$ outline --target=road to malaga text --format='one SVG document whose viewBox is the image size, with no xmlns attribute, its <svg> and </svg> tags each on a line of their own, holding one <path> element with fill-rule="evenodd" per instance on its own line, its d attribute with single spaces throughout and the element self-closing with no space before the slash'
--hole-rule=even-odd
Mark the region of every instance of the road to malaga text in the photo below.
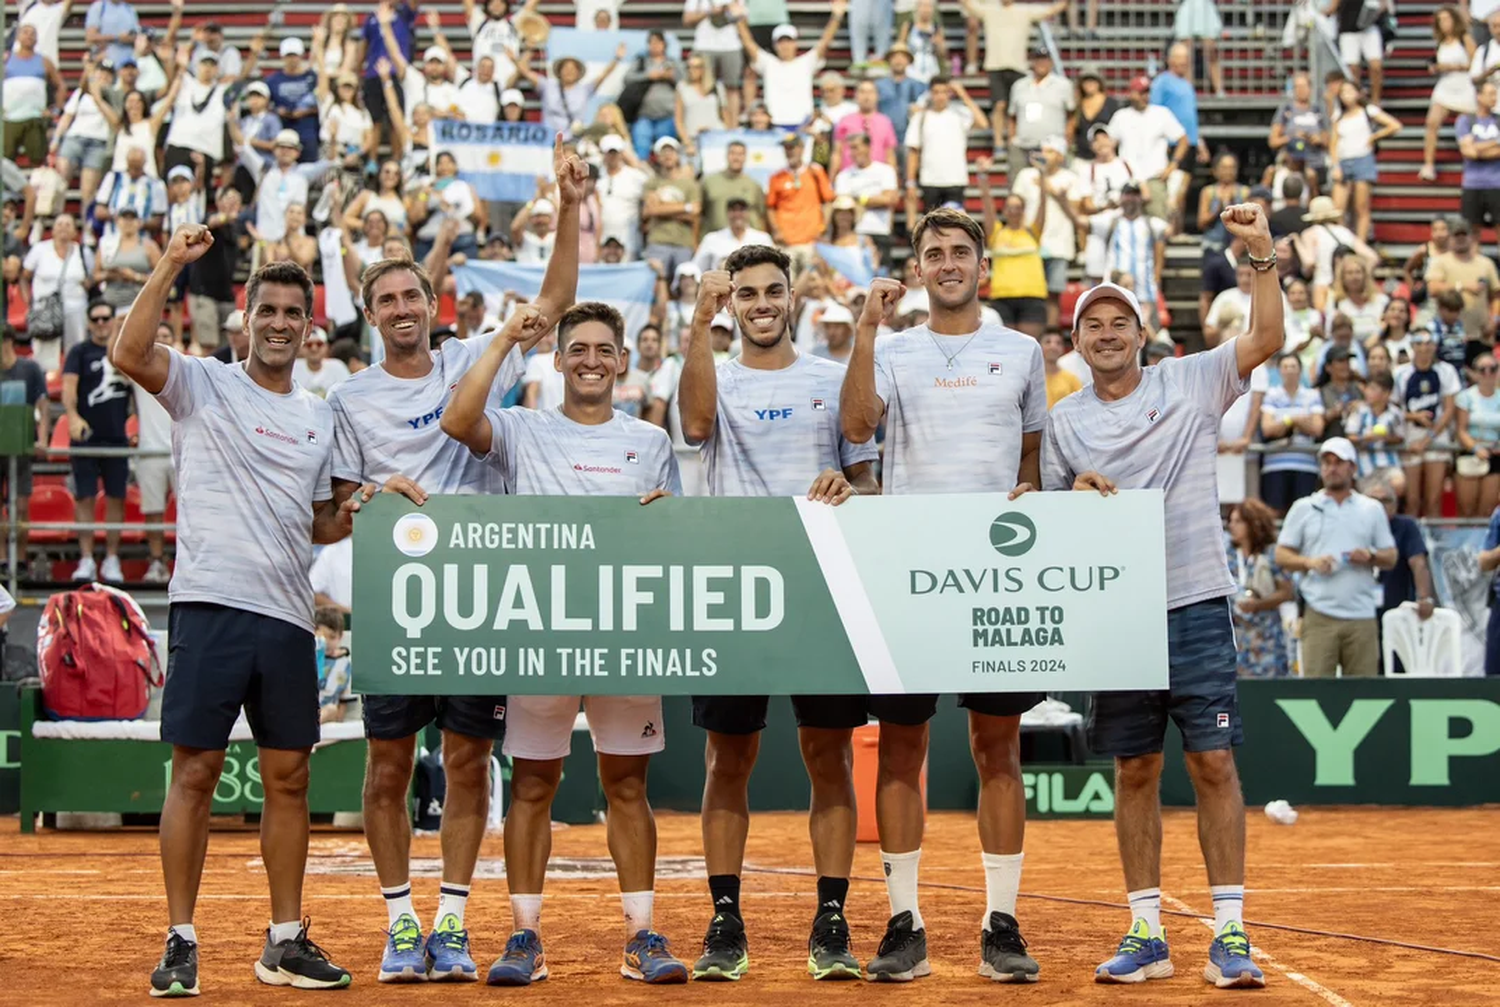
<svg viewBox="0 0 1500 1007">
<path fill-rule="evenodd" d="M 667 632 L 770 631 L 781 625 L 785 614 L 785 585 L 780 571 L 769 566 L 627 564 L 598 566 L 596 601 L 586 610 L 568 611 L 568 566 L 508 565 L 495 605 L 491 606 L 487 563 L 443 563 L 438 568 L 415 562 L 400 566 L 392 576 L 392 620 L 414 641 L 440 618 L 447 627 L 458 631 L 523 629 L 534 632 L 636 632 L 643 615 L 665 608 Z M 714 649 L 457 646 L 413 646 L 392 649 L 391 670 L 395 675 L 443 675 L 447 670 L 462 676 L 536 675 L 556 674 L 563 677 L 658 676 L 710 677 L 717 673 L 717 655 Z M 519 549 L 592 550 L 596 544 L 590 524 L 469 522 L 454 525 L 449 535 L 449 549 L 490 551 Z M 737 588 L 739 605 L 727 601 L 725 588 Z M 538 584 L 546 588 L 545 597 L 539 597 Z"/>
</svg>

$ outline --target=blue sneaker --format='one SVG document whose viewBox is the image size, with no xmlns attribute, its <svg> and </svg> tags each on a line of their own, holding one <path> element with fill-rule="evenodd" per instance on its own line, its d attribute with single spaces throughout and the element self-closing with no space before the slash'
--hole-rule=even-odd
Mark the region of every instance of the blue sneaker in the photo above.
<svg viewBox="0 0 1500 1007">
<path fill-rule="evenodd" d="M 536 931 L 527 929 L 514 932 L 507 942 L 504 953 L 490 967 L 487 977 L 487 984 L 498 986 L 525 986 L 535 981 L 546 980 L 548 973 L 542 943 Z"/>
<path fill-rule="evenodd" d="M 377 978 L 379 982 L 388 983 L 425 981 L 427 977 L 426 959 L 423 949 L 423 937 L 418 922 L 411 916 L 403 913 L 388 930 L 388 941 Z"/>
<path fill-rule="evenodd" d="M 1149 927 L 1145 920 L 1136 918 L 1131 929 L 1122 940 L 1115 955 L 1096 969 L 1095 980 L 1099 983 L 1139 983 L 1151 979 L 1169 978 L 1174 974 L 1164 929 L 1160 937 L 1151 937 Z"/>
<path fill-rule="evenodd" d="M 687 983 L 689 975 L 687 966 L 670 953 L 667 939 L 655 931 L 641 930 L 626 943 L 621 973 L 624 977 L 655 984 Z"/>
<path fill-rule="evenodd" d="M 1267 985 L 1262 970 L 1252 962 L 1250 954 L 1250 942 L 1240 924 L 1231 922 L 1217 936 L 1210 947 L 1209 962 L 1204 971 L 1205 980 L 1220 988 L 1262 988 Z"/>
<path fill-rule="evenodd" d="M 428 979 L 432 981 L 477 981 L 477 967 L 469 952 L 469 940 L 467 930 L 460 927 L 457 917 L 447 913 L 427 939 L 425 949 Z"/>
</svg>

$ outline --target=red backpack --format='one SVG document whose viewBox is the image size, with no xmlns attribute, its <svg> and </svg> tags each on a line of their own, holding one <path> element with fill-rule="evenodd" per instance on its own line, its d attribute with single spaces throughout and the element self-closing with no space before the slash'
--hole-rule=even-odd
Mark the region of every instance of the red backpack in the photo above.
<svg viewBox="0 0 1500 1007">
<path fill-rule="evenodd" d="M 138 719 L 144 716 L 149 703 L 150 687 L 162 685 L 163 677 L 154 641 L 144 614 L 129 594 L 97 583 L 50 596 L 38 632 L 38 654 L 44 711 L 50 719 L 92 721 Z"/>
</svg>

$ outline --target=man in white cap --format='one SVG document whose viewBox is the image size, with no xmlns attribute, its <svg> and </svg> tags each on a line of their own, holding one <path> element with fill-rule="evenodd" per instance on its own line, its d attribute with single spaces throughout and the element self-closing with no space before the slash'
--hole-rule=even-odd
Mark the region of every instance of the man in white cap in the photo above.
<svg viewBox="0 0 1500 1007">
<path fill-rule="evenodd" d="M 240 78 L 243 67 L 243 61 L 238 51 L 234 46 L 226 44 L 222 26 L 218 21 L 210 20 L 200 24 L 192 33 L 197 44 L 191 57 L 195 62 L 211 55 L 218 63 L 221 81 L 228 83 Z"/>
<path fill-rule="evenodd" d="M 508 122 L 518 122 L 523 119 L 526 100 L 522 91 L 514 87 L 508 87 L 502 91 L 500 100 L 501 108 L 500 118 Z"/>
<path fill-rule="evenodd" d="M 721 268 L 724 261 L 730 254 L 747 245 L 758 245 L 775 246 L 769 234 L 751 227 L 749 223 L 749 206 L 746 200 L 739 196 L 731 196 L 726 203 L 727 227 L 704 235 L 693 258 L 693 262 L 702 273 Z"/>
<path fill-rule="evenodd" d="M 246 330 L 243 310 L 235 309 L 226 318 L 221 327 L 223 338 L 221 345 L 211 354 L 213 358 L 227 364 L 242 362 L 247 358 L 249 349 L 249 336 Z"/>
<path fill-rule="evenodd" d="M 511 235 L 516 263 L 524 265 L 545 265 L 551 258 L 556 243 L 556 210 L 550 199 L 540 198 L 525 205 L 514 218 L 511 225 Z"/>
<path fill-rule="evenodd" d="M 646 223 L 645 245 L 643 258 L 660 262 L 663 276 L 673 275 L 679 265 L 693 259 L 696 227 L 701 211 L 701 191 L 697 181 L 690 177 L 678 177 L 681 149 L 679 142 L 671 137 L 662 137 L 654 143 L 653 152 L 658 174 L 645 184 L 641 215 Z"/>
<path fill-rule="evenodd" d="M 1197 794 L 1199 835 L 1213 897 L 1215 928 L 1204 978 L 1222 988 L 1263 986 L 1266 978 L 1253 961 L 1243 923 L 1245 844 L 1243 800 L 1232 751 L 1242 740 L 1236 696 L 1236 648 L 1228 602 L 1238 591 L 1224 559 L 1216 473 L 1220 417 L 1248 389 L 1251 373 L 1283 347 L 1284 311 L 1269 223 L 1258 204 L 1230 205 L 1220 216 L 1230 234 L 1242 240 L 1255 271 L 1249 330 L 1211 350 L 1142 367 L 1140 355 L 1148 337 L 1144 314 L 1133 293 L 1110 283 L 1086 291 L 1075 308 L 1074 343 L 1091 368 L 1092 384 L 1058 402 L 1048 415 L 1042 462 L 1043 489 L 1114 493 L 1117 488 L 1165 491 L 1169 688 L 1162 692 L 1100 692 L 1088 728 L 1090 749 L 1116 759 L 1116 829 L 1133 921 L 1115 956 L 1097 967 L 1096 981 L 1133 983 L 1174 974 L 1160 918 L 1160 782 L 1163 738 L 1170 718 L 1181 731 L 1187 769 Z"/>
<path fill-rule="evenodd" d="M 419 104 L 430 105 L 434 118 L 461 119 L 458 97 L 458 88 L 449 78 L 456 64 L 451 49 L 438 24 L 430 16 L 427 23 L 437 42 L 424 50 L 420 67 L 409 62 L 394 33 L 395 11 L 382 4 L 374 14 L 396 77 L 400 80 L 407 121 L 411 120 L 414 108 Z"/>
<path fill-rule="evenodd" d="M 194 151 L 204 156 L 204 178 L 211 178 L 219 161 L 225 158 L 223 136 L 226 120 L 232 127 L 235 121 L 227 113 L 217 57 L 212 51 L 201 48 L 193 68 L 195 75 L 190 79 L 185 72 L 180 76 L 171 121 L 166 137 L 165 166 L 169 169 L 178 166 L 192 166 Z"/>
<path fill-rule="evenodd" d="M 1024 169 L 1014 176 L 1012 191 L 1026 202 L 1026 220 L 1034 220 L 1044 192 L 1049 202 L 1040 240 L 1048 294 L 1047 309 L 1047 327 L 1052 330 L 1058 327 L 1059 299 L 1067 284 L 1067 269 L 1077 255 L 1077 232 L 1083 219 L 1078 210 L 1080 180 L 1074 172 L 1066 167 L 1070 154 L 1068 142 L 1063 135 L 1051 135 L 1042 139 L 1038 163 Z"/>
<path fill-rule="evenodd" d="M 819 322 L 823 338 L 813 349 L 813 355 L 847 365 L 853 349 L 854 317 L 850 310 L 841 304 L 834 303 L 822 312 Z"/>
<path fill-rule="evenodd" d="M 775 55 L 766 52 L 756 43 L 746 19 L 738 22 L 740 40 L 753 70 L 763 81 L 764 100 L 775 127 L 796 129 L 813 116 L 814 77 L 822 68 L 841 21 L 848 8 L 848 0 L 833 0 L 831 15 L 817 43 L 806 52 L 799 55 L 797 51 L 798 32 L 795 26 L 783 23 L 771 32 Z"/>
<path fill-rule="evenodd" d="M 264 167 L 270 167 L 274 162 L 275 141 L 284 127 L 278 114 L 270 109 L 271 91 L 265 82 L 256 80 L 247 85 L 241 93 L 241 103 L 244 114 L 239 118 L 238 124 L 245 141 L 259 155 Z"/>
<path fill-rule="evenodd" d="M 470 123 L 493 124 L 499 120 L 505 103 L 505 85 L 509 82 L 499 80 L 496 76 L 496 66 L 493 58 L 488 55 L 477 58 L 475 75 L 458 88 L 457 101 L 461 118 Z"/>
<path fill-rule="evenodd" d="M 1380 672 L 1380 645 L 1376 613 L 1384 598 L 1377 573 L 1395 567 L 1399 552 L 1383 504 L 1354 490 L 1358 456 L 1352 443 L 1344 437 L 1330 437 L 1319 446 L 1319 465 L 1323 489 L 1292 504 L 1277 541 L 1276 561 L 1287 573 L 1301 573 L 1300 589 L 1305 605 L 1301 639 L 1301 673 L 1307 678 L 1333 678 L 1339 670 L 1343 677 L 1376 677 Z"/>
<path fill-rule="evenodd" d="M 642 197 L 651 178 L 644 170 L 628 163 L 625 158 L 626 140 L 615 134 L 608 134 L 599 139 L 599 146 L 604 158 L 604 164 L 596 186 L 596 193 L 600 200 L 601 233 L 615 235 L 623 240 L 627 258 L 635 258 L 639 252 Z"/>
<path fill-rule="evenodd" d="M 280 241 L 285 235 L 285 213 L 288 206 L 295 204 L 307 205 L 311 184 L 322 179 L 337 163 L 329 160 L 300 164 L 301 140 L 294 130 L 284 129 L 278 133 L 274 142 L 274 163 L 266 167 L 252 149 L 247 149 L 245 138 L 236 124 L 231 123 L 230 134 L 240 152 L 240 161 L 257 184 L 255 225 L 257 239 L 269 242 Z"/>
<path fill-rule="evenodd" d="M 284 126 L 297 131 L 302 143 L 302 161 L 316 160 L 319 136 L 319 105 L 316 94 L 317 73 L 305 60 L 305 46 L 300 38 L 289 36 L 281 41 L 279 51 L 283 66 L 265 79 L 265 86 L 269 88 L 272 107 Z"/>
</svg>

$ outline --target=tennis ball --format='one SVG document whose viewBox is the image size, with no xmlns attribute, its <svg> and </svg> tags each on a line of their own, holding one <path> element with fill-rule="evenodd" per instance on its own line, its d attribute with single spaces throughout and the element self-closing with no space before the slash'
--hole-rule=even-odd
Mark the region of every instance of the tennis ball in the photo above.
<svg viewBox="0 0 1500 1007">
<path fill-rule="evenodd" d="M 1387 435 L 1389 431 L 1387 425 L 1383 424 L 1377 424 L 1370 430 L 1373 435 L 1382 437 Z"/>
</svg>

